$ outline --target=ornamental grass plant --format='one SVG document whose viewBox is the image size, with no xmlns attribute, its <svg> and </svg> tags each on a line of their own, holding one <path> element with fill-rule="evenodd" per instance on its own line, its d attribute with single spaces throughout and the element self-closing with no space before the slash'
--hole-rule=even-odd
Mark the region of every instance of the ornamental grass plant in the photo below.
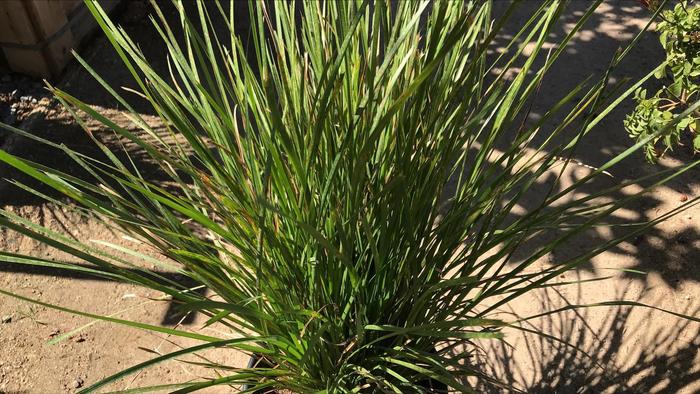
<svg viewBox="0 0 700 394">
<path fill-rule="evenodd" d="M 124 281 L 166 294 L 185 311 L 204 315 L 219 334 L 147 324 L 42 304 L 99 320 L 196 340 L 201 344 L 158 356 L 86 387 L 83 392 L 106 390 L 110 383 L 161 362 L 217 349 L 250 354 L 255 362 L 243 367 L 197 359 L 198 365 L 213 369 L 212 378 L 140 390 L 190 392 L 219 384 L 258 392 L 339 393 L 472 391 L 470 378 L 496 382 L 470 361 L 481 341 L 505 341 L 502 328 L 529 329 L 520 323 L 534 317 L 499 314 L 502 306 L 539 288 L 566 285 L 553 279 L 697 202 L 696 198 L 647 222 L 624 223 L 626 233 L 543 267 L 536 261 L 596 226 L 620 226 L 608 217 L 644 194 L 607 199 L 638 180 L 628 180 L 588 193 L 580 192 L 699 107 L 694 103 L 659 129 L 565 188 L 559 183 L 578 146 L 602 120 L 645 81 L 612 85 L 608 75 L 630 50 L 620 50 L 605 73 L 582 81 L 535 121 L 527 120 L 529 109 L 549 71 L 601 1 L 594 1 L 566 35 L 553 44 L 547 41 L 567 6 L 566 1 L 544 0 L 522 28 L 495 47 L 519 2 L 514 0 L 496 14 L 491 1 L 348 1 L 250 1 L 245 8 L 236 3 L 174 1 L 179 20 L 172 26 L 154 1 L 152 21 L 168 51 L 169 74 L 158 74 L 148 61 L 148 49 L 139 47 L 95 2 L 85 2 L 140 89 L 126 92 L 106 83 L 82 58 L 77 59 L 124 108 L 133 125 L 125 128 L 67 92 L 49 87 L 105 155 L 100 160 L 6 125 L 11 131 L 52 146 L 75 161 L 90 177 L 79 177 L 0 151 L 1 160 L 64 195 L 60 200 L 27 185 L 15 184 L 150 245 L 164 256 L 161 260 L 110 244 L 81 243 L 6 211 L 0 211 L 0 224 L 78 258 L 84 265 L 0 252 L 1 263 L 51 266 Z M 157 165 L 167 182 L 154 182 L 114 145 L 105 145 L 87 126 L 87 118 L 102 124 Z M 528 212 L 514 217 L 511 213 L 544 174 L 555 174 L 550 188 Z M 127 96 L 135 94 L 149 102 L 167 132 L 158 132 L 131 107 Z M 645 192 L 698 165 L 694 162 L 644 177 Z M 195 286 L 180 283 L 164 272 L 178 272 Z M 534 249 L 526 245 L 543 234 L 552 235 Z M 243 36 L 236 24 L 244 18 L 251 24 Z M 4 295 L 42 303 L 2 289 Z M 632 305 L 638 303 L 612 300 L 608 305 Z M 215 21 L 223 21 L 225 33 L 217 30 Z"/>
</svg>

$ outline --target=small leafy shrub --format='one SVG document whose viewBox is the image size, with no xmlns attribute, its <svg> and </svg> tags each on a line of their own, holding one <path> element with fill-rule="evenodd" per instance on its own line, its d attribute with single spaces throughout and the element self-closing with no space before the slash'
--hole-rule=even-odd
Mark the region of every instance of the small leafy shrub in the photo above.
<svg viewBox="0 0 700 394">
<path fill-rule="evenodd" d="M 83 60 L 79 60 L 124 108 L 133 124 L 125 128 L 63 90 L 51 89 L 82 126 L 86 117 L 101 123 L 160 169 L 168 187 L 144 175 L 136 160 L 118 158 L 119 145 L 106 145 L 85 127 L 106 158 L 99 160 L 5 125 L 13 132 L 50 144 L 70 157 L 91 176 L 87 180 L 0 151 L 0 159 L 65 195 L 71 204 L 53 201 L 155 247 L 168 261 L 157 260 L 128 249 L 82 243 L 1 209 L 0 225 L 57 248 L 90 266 L 0 252 L 2 263 L 51 266 L 124 281 L 168 294 L 185 311 L 204 314 L 217 335 L 145 324 L 47 305 L 113 323 L 199 340 L 200 344 L 151 359 L 84 388 L 89 393 L 154 364 L 217 348 L 248 353 L 259 362 L 252 365 L 222 365 L 201 357 L 192 362 L 212 369 L 214 377 L 168 386 L 181 394 L 217 385 L 247 386 L 247 392 L 285 390 L 300 393 L 347 393 L 471 391 L 469 377 L 491 382 L 471 361 L 480 341 L 503 340 L 503 327 L 523 328 L 529 316 L 512 317 L 498 311 L 509 302 L 540 288 L 562 285 L 557 277 L 683 209 L 679 208 L 646 222 L 627 223 L 627 233 L 541 267 L 539 259 L 596 226 L 607 226 L 610 215 L 696 163 L 648 177 L 644 192 L 619 198 L 632 180 L 586 192 L 591 183 L 646 144 L 663 134 L 678 120 L 640 137 L 639 143 L 569 185 L 560 182 L 578 144 L 643 81 L 613 96 L 604 76 L 584 81 L 533 122 L 524 118 L 547 73 L 600 2 L 593 3 L 571 31 L 545 52 L 544 48 L 567 4 L 556 0 L 541 1 L 523 27 L 511 32 L 502 52 L 491 50 L 519 2 L 507 3 L 496 17 L 489 1 L 356 1 L 248 2 L 249 31 L 237 30 L 241 2 L 174 2 L 178 15 L 173 27 L 155 2 L 154 22 L 169 53 L 169 75 L 161 75 L 150 65 L 146 49 L 140 47 L 93 2 L 86 3 L 139 86 L 139 96 L 149 101 L 166 131 L 158 132 Z M 555 175 L 532 207 L 523 199 L 547 175 Z M 189 287 L 146 265 L 145 261 L 189 278 Z M 226 33 L 216 33 L 213 18 L 224 21 Z M 524 246 L 545 234 L 548 241 L 535 247 Z M 40 302 L 2 289 L 0 294 Z M 162 390 L 159 386 L 142 388 L 139 392 Z M 206 287 L 208 295 L 193 290 Z"/>
<path fill-rule="evenodd" d="M 656 73 L 656 77 L 666 84 L 649 98 L 646 90 L 640 88 L 635 94 L 637 106 L 633 112 L 627 116 L 624 122 L 625 127 L 631 137 L 639 140 L 656 133 L 694 102 L 698 101 L 700 92 L 700 6 L 691 6 L 691 2 L 681 0 L 673 9 L 661 11 L 661 21 L 657 27 L 661 44 L 666 53 L 666 60 Z M 691 133 L 694 151 L 700 151 L 700 112 L 694 110 L 690 115 L 684 118 L 674 126 L 650 141 L 645 148 L 646 159 L 653 162 L 666 151 L 679 144 L 682 134 L 686 132 Z M 654 10 L 660 7 L 660 1 L 649 5 L 650 9 Z"/>
</svg>

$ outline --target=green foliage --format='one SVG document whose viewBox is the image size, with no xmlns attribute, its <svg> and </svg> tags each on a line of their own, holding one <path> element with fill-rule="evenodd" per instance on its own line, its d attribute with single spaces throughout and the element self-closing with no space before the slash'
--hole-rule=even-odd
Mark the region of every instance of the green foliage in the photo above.
<svg viewBox="0 0 700 394">
<path fill-rule="evenodd" d="M 645 145 L 645 152 L 646 158 L 650 161 L 655 161 L 659 154 L 656 147 L 656 141 L 662 140 L 665 146 L 670 147 L 678 143 L 680 139 L 680 133 L 688 127 L 689 118 L 677 123 L 674 128 L 669 128 L 667 132 L 660 133 L 673 118 L 673 113 L 668 110 L 660 110 L 660 103 L 662 99 L 658 97 L 646 98 L 646 89 L 641 89 L 635 92 L 634 98 L 638 104 L 632 113 L 628 115 L 624 121 L 625 127 L 631 137 L 638 140 L 654 135 L 659 135 L 653 141 Z"/>
<path fill-rule="evenodd" d="M 666 60 L 655 76 L 667 83 L 653 97 L 647 98 L 646 91 L 640 89 L 635 96 L 637 108 L 625 118 L 624 124 L 630 136 L 637 140 L 652 134 L 698 99 L 698 92 L 700 92 L 700 6 L 691 6 L 691 2 L 681 1 L 672 8 L 661 12 L 661 21 L 657 28 L 661 43 L 666 53 Z M 689 132 L 693 137 L 693 146 L 696 151 L 700 151 L 700 112 L 696 111 L 683 119 L 667 132 L 652 140 L 645 149 L 647 159 L 653 162 L 666 151 L 671 149 L 679 143 L 683 132 Z"/>
<path fill-rule="evenodd" d="M 697 80 L 700 75 L 700 7 L 691 7 L 688 1 L 681 1 L 671 10 L 662 12 L 662 21 L 658 24 L 659 38 L 667 56 L 667 67 L 666 72 L 671 75 L 674 83 L 679 85 L 678 90 L 673 92 L 680 96 L 680 91 L 685 90 L 692 92 L 697 91 Z"/>
<path fill-rule="evenodd" d="M 675 125 L 676 120 L 641 137 L 639 143 L 572 184 L 559 183 L 579 142 L 644 81 L 613 97 L 604 77 L 583 81 L 533 123 L 522 119 L 546 74 L 600 2 L 596 2 L 549 52 L 542 51 L 567 3 L 545 0 L 497 57 L 488 55 L 498 34 L 519 2 L 512 3 L 499 18 L 492 15 L 492 2 L 474 1 L 352 1 L 304 2 L 249 2 L 250 36 L 246 44 L 236 29 L 240 8 L 208 3 L 176 2 L 179 26 L 170 26 L 156 5 L 154 23 L 168 49 L 171 75 L 159 75 L 149 63 L 146 53 L 92 1 L 86 3 L 167 130 L 159 134 L 81 59 L 82 63 L 126 109 L 134 125 L 124 128 L 63 90 L 52 90 L 83 126 L 85 116 L 101 123 L 159 167 L 169 186 L 151 181 L 131 159 L 120 160 L 112 149 L 94 138 L 107 159 L 100 161 L 8 126 L 4 127 L 62 150 L 92 176 L 88 181 L 0 151 L 0 159 L 69 197 L 66 209 L 103 220 L 105 224 L 150 244 L 170 260 L 169 264 L 108 243 L 86 245 L 6 211 L 0 211 L 0 224 L 74 256 L 90 267 L 0 252 L 3 263 L 49 266 L 126 281 L 165 293 L 187 311 L 203 313 L 221 335 L 214 336 L 67 309 L 0 290 L 2 294 L 100 320 L 197 340 L 202 344 L 154 358 L 91 385 L 89 392 L 157 363 L 220 347 L 259 355 L 265 362 L 253 369 L 196 360 L 220 374 L 215 379 L 181 383 L 178 393 L 212 386 L 250 384 L 257 389 L 287 389 L 297 393 L 425 392 L 427 381 L 440 382 L 460 392 L 471 392 L 467 376 L 490 381 L 469 360 L 481 340 L 501 340 L 503 326 L 518 328 L 528 317 L 514 318 L 498 313 L 506 303 L 539 288 L 560 285 L 552 279 L 683 209 L 677 209 L 648 222 L 626 224 L 627 233 L 541 268 L 536 261 L 595 226 L 611 226 L 606 218 L 644 194 L 609 199 L 632 181 L 586 193 L 581 189 Z M 545 173 L 557 175 L 538 201 L 520 216 L 513 213 Z M 207 297 L 145 266 L 145 262 L 181 273 L 214 295 Z M 648 177 L 649 189 L 663 183 L 697 163 Z M 535 249 L 522 247 L 545 233 L 549 240 Z M 216 34 L 214 16 L 227 24 L 227 32 Z M 623 51 L 611 63 L 615 66 L 628 51 Z"/>
</svg>

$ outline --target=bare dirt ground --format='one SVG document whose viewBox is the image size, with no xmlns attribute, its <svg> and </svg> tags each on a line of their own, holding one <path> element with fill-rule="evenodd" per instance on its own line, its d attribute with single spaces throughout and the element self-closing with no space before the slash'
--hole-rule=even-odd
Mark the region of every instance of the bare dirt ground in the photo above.
<svg viewBox="0 0 700 394">
<path fill-rule="evenodd" d="M 478 362 L 487 370 L 525 392 L 558 393 L 629 393 L 700 393 L 700 325 L 656 311 L 618 307 L 598 307 L 563 313 L 531 322 L 570 344 L 509 332 L 509 347 L 499 343 L 486 344 L 486 354 Z M 75 391 L 128 366 L 153 357 L 152 351 L 173 351 L 180 342 L 166 337 L 101 322 L 53 346 L 46 342 L 88 323 L 88 319 L 0 296 L 0 393 L 55 393 Z M 700 208 L 691 208 L 643 236 L 622 244 L 559 279 L 565 281 L 611 275 L 611 280 L 568 287 L 558 292 L 541 292 L 510 306 L 523 315 L 569 304 L 586 304 L 623 298 L 700 316 Z M 192 330 L 199 330 L 203 321 L 195 316 L 182 316 L 166 301 L 152 301 L 161 295 L 121 283 L 97 280 L 60 271 L 0 264 L 0 287 L 34 299 L 94 313 L 109 314 L 150 324 L 182 325 Z M 615 51 L 642 28 L 649 15 L 632 0 L 605 2 L 548 77 L 534 107 L 532 117 L 540 116 L 581 79 L 604 70 Z M 34 81 L 14 75 L 0 79 L 0 120 L 88 153 L 94 152 L 84 134 Z M 104 240 L 159 257 L 145 245 L 137 245 L 95 221 L 82 219 L 51 203 L 46 203 L 5 183 L 0 185 L 0 204 L 16 214 L 82 241 Z M 638 220 L 654 218 L 700 193 L 700 171 L 694 170 L 653 192 L 611 220 Z M 627 102 L 607 119 L 575 154 L 578 161 L 594 168 L 631 145 L 622 126 L 622 117 L 632 109 L 632 103 Z M 75 65 L 54 83 L 90 104 L 119 123 L 129 126 L 118 105 L 83 71 Z M 163 49 L 146 20 L 147 7 L 140 1 L 129 2 L 119 21 L 157 62 L 164 62 Z M 133 86 L 132 82 L 105 40 L 98 36 L 80 52 L 113 86 Z M 204 372 L 182 363 L 168 362 L 109 387 L 115 391 L 148 384 L 164 384 L 197 378 Z M 613 78 L 640 78 L 656 66 L 663 55 L 655 35 L 645 36 L 627 60 L 613 73 Z M 81 172 L 53 150 L 1 133 L 0 148 L 72 173 Z M 693 159 L 689 148 L 681 147 L 655 167 L 644 162 L 641 153 L 616 168 L 609 182 L 619 182 Z M 65 260 L 65 255 L 5 229 L 0 229 L 0 250 Z M 541 260 L 540 265 L 580 252 L 586 246 L 601 244 L 619 231 L 603 228 L 589 233 Z M 561 37 L 585 8 L 587 1 L 574 2 L 554 40 Z M 158 122 L 145 103 L 134 98 L 134 105 L 149 121 Z M 586 175 L 591 169 L 576 164 L 565 175 L 570 179 Z M 222 354 L 228 363 L 241 366 L 246 360 L 242 354 Z M 617 199 L 640 191 L 641 185 L 627 188 Z M 0 177 L 19 176 L 0 166 Z M 522 22 L 528 15 L 527 7 L 515 17 Z M 619 268 L 645 271 L 644 275 Z M 482 391 L 503 391 L 484 386 Z"/>
</svg>

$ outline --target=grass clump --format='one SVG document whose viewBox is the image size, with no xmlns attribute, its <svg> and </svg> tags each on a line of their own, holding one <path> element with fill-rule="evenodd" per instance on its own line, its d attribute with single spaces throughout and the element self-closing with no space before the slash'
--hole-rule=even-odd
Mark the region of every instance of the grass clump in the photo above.
<svg viewBox="0 0 700 394">
<path fill-rule="evenodd" d="M 110 252 L 77 242 L 4 211 L 0 224 L 64 251 L 91 265 L 87 268 L 54 261 L 50 264 L 123 280 L 166 293 L 186 311 L 200 312 L 227 334 L 220 337 L 86 314 L 90 317 L 199 340 L 203 343 L 152 359 L 87 387 L 87 393 L 156 363 L 216 348 L 229 348 L 253 354 L 261 361 L 254 369 L 199 362 L 220 372 L 216 379 L 182 383 L 179 393 L 217 385 L 251 385 L 250 390 L 288 390 L 300 393 L 392 392 L 471 391 L 469 376 L 489 381 L 469 359 L 480 340 L 502 340 L 502 327 L 519 327 L 517 318 L 505 321 L 498 308 L 533 290 L 554 285 L 552 279 L 675 213 L 671 212 L 649 222 L 630 224 L 628 233 L 543 268 L 533 263 L 593 227 L 609 225 L 606 218 L 638 197 L 604 200 L 633 181 L 583 195 L 579 191 L 656 137 L 651 135 L 569 186 L 559 188 L 559 180 L 581 140 L 643 81 L 624 91 L 608 87 L 607 74 L 583 81 L 535 122 L 525 121 L 528 109 L 548 71 L 600 2 L 593 3 L 571 30 L 547 52 L 543 49 L 567 3 L 545 0 L 497 55 L 494 42 L 520 2 L 514 2 L 496 15 L 489 1 L 354 1 L 256 2 L 227 4 L 174 2 L 180 22 L 173 27 L 155 2 L 153 22 L 168 49 L 170 75 L 158 75 L 143 50 L 93 2 L 86 3 L 168 132 L 158 133 L 82 60 L 83 64 L 125 108 L 138 132 L 120 126 L 67 92 L 52 90 L 82 124 L 86 116 L 103 124 L 158 165 L 169 182 L 167 188 L 143 175 L 134 161 L 122 159 L 95 137 L 106 158 L 100 161 L 56 144 L 90 175 L 89 181 L 0 152 L 0 159 L 64 194 L 77 212 L 99 218 L 131 236 L 147 242 L 177 265 L 172 268 L 198 284 L 191 288 L 132 262 L 144 257 L 128 249 Z M 551 172 L 556 180 L 533 208 L 519 216 L 512 214 L 529 190 Z M 1 252 L 0 259 L 10 263 L 49 264 L 41 259 Z M 546 243 L 513 258 L 523 245 L 542 234 L 554 234 Z M 650 187 L 663 183 L 695 164 L 647 178 Z M 245 11 L 252 26 L 243 36 L 236 25 Z M 217 19 L 227 27 L 223 34 L 215 29 Z M 628 53 L 624 50 L 612 62 L 612 68 Z M 207 288 L 208 296 L 192 289 Z"/>
</svg>

